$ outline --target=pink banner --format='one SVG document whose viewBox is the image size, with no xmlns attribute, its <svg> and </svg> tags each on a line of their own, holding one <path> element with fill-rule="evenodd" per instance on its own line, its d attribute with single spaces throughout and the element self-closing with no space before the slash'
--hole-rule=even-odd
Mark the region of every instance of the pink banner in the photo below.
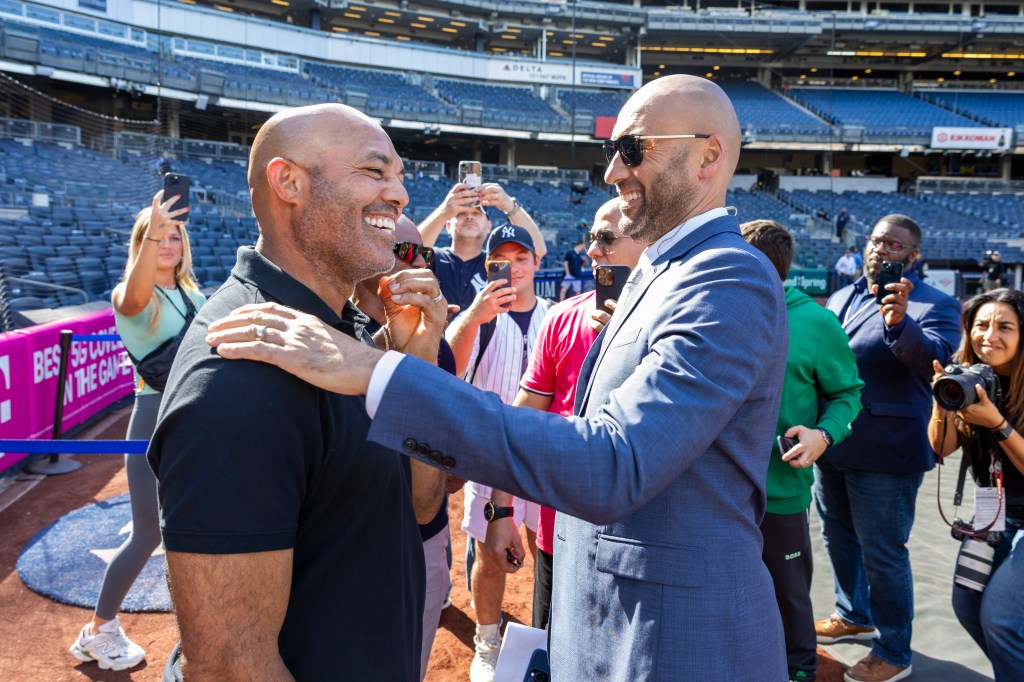
<svg viewBox="0 0 1024 682">
<path fill-rule="evenodd" d="M 0 439 L 48 439 L 52 437 L 60 360 L 60 331 L 66 329 L 77 335 L 117 334 L 113 311 L 109 309 L 49 324 L 32 327 L 0 335 Z M 118 341 L 83 341 L 72 341 L 66 380 L 62 422 L 62 432 L 81 423 L 107 406 L 132 393 L 134 380 L 122 344 Z M 0 473 L 25 458 L 24 454 L 0 453 Z"/>
</svg>

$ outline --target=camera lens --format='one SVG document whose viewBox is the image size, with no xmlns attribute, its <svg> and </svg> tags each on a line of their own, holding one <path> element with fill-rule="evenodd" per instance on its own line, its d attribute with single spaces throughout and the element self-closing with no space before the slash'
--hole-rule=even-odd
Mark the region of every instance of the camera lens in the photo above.
<svg viewBox="0 0 1024 682">
<path fill-rule="evenodd" d="M 978 400 L 974 386 L 976 380 L 972 377 L 954 375 L 956 376 L 943 376 L 936 381 L 933 387 L 933 395 L 936 401 L 944 410 L 959 411 Z"/>
</svg>

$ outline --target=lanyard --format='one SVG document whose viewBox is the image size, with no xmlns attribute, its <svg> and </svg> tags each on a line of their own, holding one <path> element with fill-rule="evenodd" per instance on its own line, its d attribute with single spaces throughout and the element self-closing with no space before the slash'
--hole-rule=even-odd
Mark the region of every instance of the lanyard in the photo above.
<svg viewBox="0 0 1024 682">
<path fill-rule="evenodd" d="M 870 311 L 873 309 L 872 302 L 870 298 L 862 301 L 858 309 L 851 315 L 851 309 L 857 299 L 852 297 L 851 300 L 847 307 L 847 308 L 842 326 L 844 330 L 862 314 L 866 311 Z"/>
</svg>

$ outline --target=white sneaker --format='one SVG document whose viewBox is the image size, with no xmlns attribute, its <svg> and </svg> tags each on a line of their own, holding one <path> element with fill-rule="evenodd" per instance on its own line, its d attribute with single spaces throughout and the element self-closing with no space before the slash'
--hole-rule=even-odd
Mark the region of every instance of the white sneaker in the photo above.
<svg viewBox="0 0 1024 682">
<path fill-rule="evenodd" d="M 470 667 L 470 682 L 493 682 L 494 674 L 501 643 L 497 625 L 485 626 L 477 625 L 476 632 L 474 636 L 475 654 Z"/>
<path fill-rule="evenodd" d="M 97 661 L 100 669 L 121 671 L 139 664 L 145 657 L 145 649 L 128 639 L 116 616 L 114 619 L 100 626 L 94 635 L 89 634 L 90 622 L 84 626 L 75 642 L 70 646 L 70 653 L 80 661 Z"/>
</svg>

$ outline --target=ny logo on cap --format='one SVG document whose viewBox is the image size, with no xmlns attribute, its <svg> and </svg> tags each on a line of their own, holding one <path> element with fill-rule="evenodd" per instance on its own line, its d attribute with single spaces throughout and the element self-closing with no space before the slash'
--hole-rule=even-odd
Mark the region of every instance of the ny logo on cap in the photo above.
<svg viewBox="0 0 1024 682">
<path fill-rule="evenodd" d="M 502 230 L 501 234 L 503 238 L 509 238 L 511 239 L 516 237 L 515 227 L 511 226 L 504 226 Z"/>
</svg>

